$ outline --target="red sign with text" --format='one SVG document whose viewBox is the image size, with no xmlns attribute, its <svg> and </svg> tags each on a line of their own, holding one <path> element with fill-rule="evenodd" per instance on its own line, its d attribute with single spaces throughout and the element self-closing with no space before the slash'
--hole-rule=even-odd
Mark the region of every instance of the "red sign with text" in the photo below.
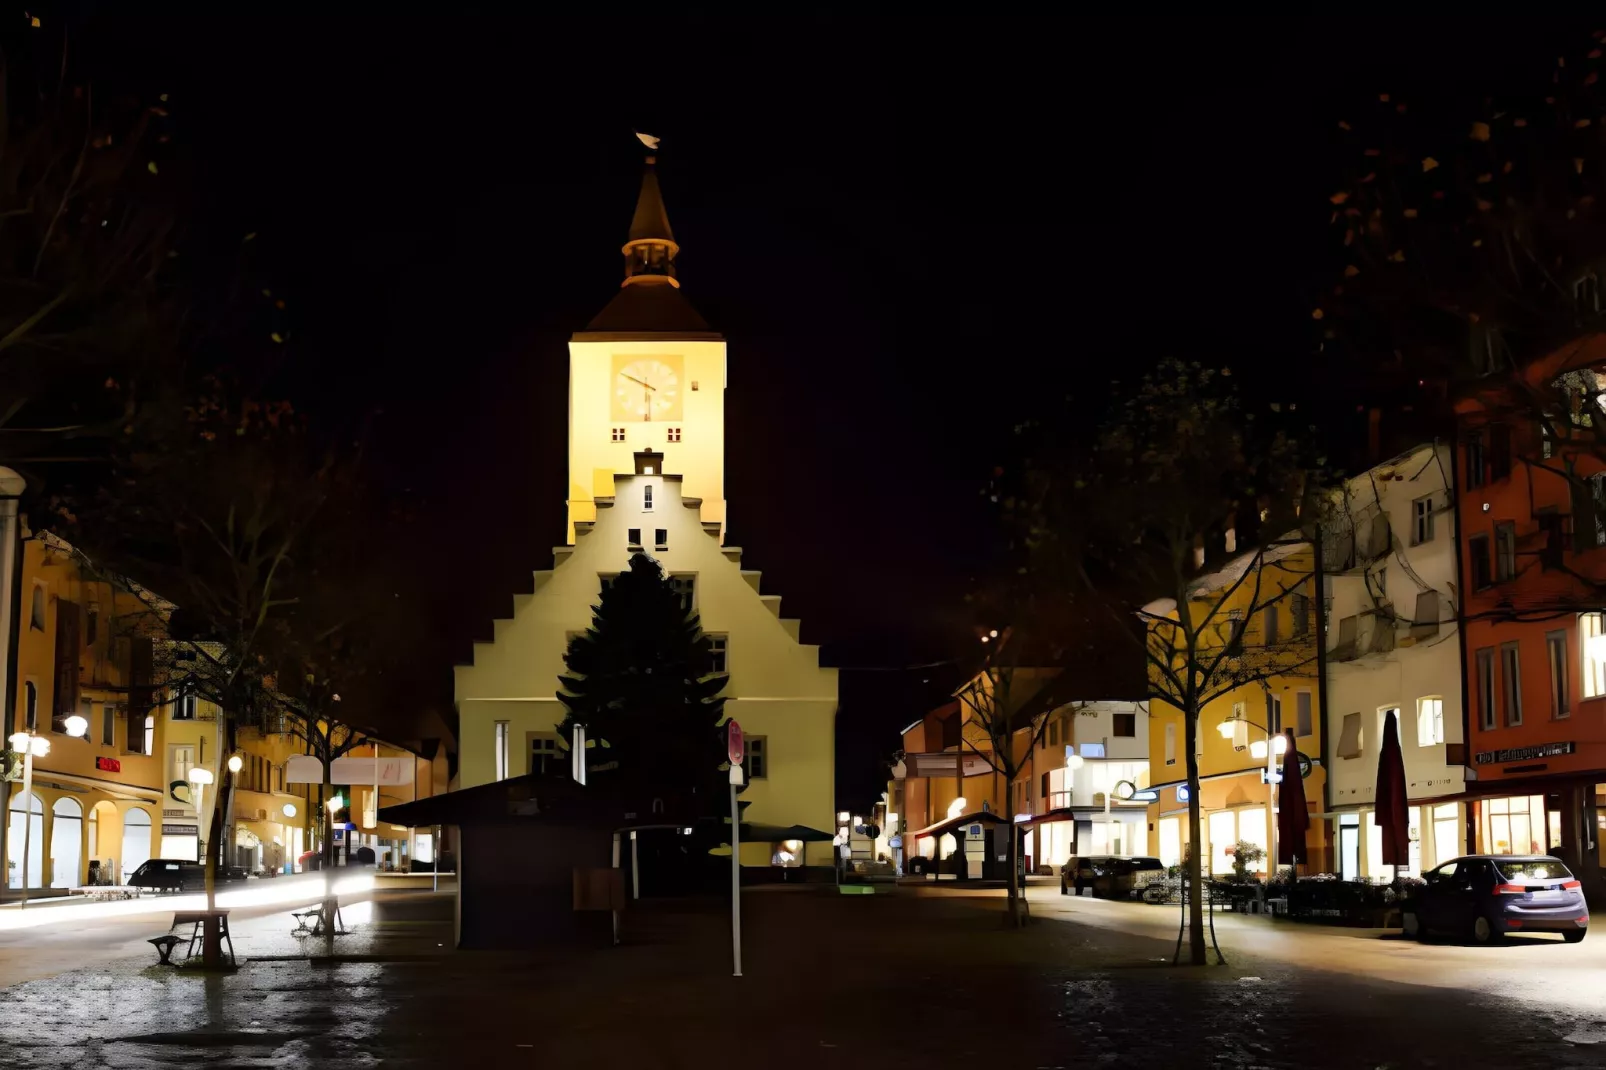
<svg viewBox="0 0 1606 1070">
<path fill-rule="evenodd" d="M 96 769 L 109 772 L 120 772 L 121 768 L 119 759 L 104 757 L 96 757 Z"/>
</svg>

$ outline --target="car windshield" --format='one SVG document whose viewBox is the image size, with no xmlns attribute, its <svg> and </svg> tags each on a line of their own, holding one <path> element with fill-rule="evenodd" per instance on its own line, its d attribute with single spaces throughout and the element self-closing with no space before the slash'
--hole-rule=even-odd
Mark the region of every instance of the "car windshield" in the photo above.
<svg viewBox="0 0 1606 1070">
<path fill-rule="evenodd" d="M 1572 875 L 1563 863 L 1554 859 L 1540 859 L 1536 860 L 1496 860 L 1495 864 L 1503 879 L 1507 881 L 1545 881 L 1571 878 Z"/>
</svg>

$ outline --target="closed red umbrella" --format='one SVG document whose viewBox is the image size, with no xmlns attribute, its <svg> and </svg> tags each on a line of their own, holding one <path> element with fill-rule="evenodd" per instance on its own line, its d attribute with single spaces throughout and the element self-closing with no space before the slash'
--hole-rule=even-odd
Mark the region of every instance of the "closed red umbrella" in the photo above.
<svg viewBox="0 0 1606 1070">
<path fill-rule="evenodd" d="M 1375 794 L 1374 822 L 1380 831 L 1381 860 L 1384 865 L 1409 866 L 1408 798 L 1402 751 L 1398 733 L 1397 711 L 1389 709 L 1384 719 Z"/>
<path fill-rule="evenodd" d="M 1277 863 L 1292 865 L 1307 860 L 1306 838 L 1310 823 L 1299 759 L 1293 732 L 1286 732 L 1287 745 L 1283 758 L 1278 800 L 1277 829 Z"/>
</svg>

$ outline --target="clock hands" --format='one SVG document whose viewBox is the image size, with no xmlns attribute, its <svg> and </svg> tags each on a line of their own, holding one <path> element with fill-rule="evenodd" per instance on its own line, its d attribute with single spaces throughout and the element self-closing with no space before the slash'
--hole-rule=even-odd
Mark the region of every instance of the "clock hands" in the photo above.
<svg viewBox="0 0 1606 1070">
<path fill-rule="evenodd" d="M 656 392 L 657 387 L 647 382 L 630 375 L 621 371 L 621 376 L 649 390 Z"/>
</svg>

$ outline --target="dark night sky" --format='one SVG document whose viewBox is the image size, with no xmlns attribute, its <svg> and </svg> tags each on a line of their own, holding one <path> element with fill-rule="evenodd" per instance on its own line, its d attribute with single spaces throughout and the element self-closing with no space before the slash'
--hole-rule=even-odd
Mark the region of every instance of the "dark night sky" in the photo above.
<svg viewBox="0 0 1606 1070">
<path fill-rule="evenodd" d="M 297 392 L 326 407 L 384 405 L 380 445 L 388 471 L 428 500 L 412 576 L 439 627 L 431 683 L 449 704 L 448 669 L 562 539 L 567 340 L 613 294 L 640 168 L 634 128 L 663 136 L 660 170 L 688 296 L 730 342 L 728 489 L 734 540 L 833 665 L 886 667 L 936 656 L 988 531 L 977 490 L 1021 415 L 1074 389 L 1095 419 L 1097 390 L 1164 352 L 1255 370 L 1277 369 L 1296 392 L 1343 374 L 1311 365 L 1310 297 L 1327 253 L 1327 164 L 1335 122 L 1384 92 L 1452 97 L 1481 80 L 1542 77 L 1558 47 L 1574 46 L 1590 28 L 1430 23 L 1009 21 L 620 19 L 511 22 L 437 6 L 421 17 L 354 18 L 275 4 L 256 17 L 128 16 L 105 4 L 78 37 L 99 68 L 150 93 L 169 91 L 174 122 L 197 166 L 203 223 L 215 234 L 255 231 L 276 289 L 291 302 Z M 920 673 L 844 673 L 839 787 L 858 804 L 873 790 L 874 760 L 923 704 Z"/>
</svg>

